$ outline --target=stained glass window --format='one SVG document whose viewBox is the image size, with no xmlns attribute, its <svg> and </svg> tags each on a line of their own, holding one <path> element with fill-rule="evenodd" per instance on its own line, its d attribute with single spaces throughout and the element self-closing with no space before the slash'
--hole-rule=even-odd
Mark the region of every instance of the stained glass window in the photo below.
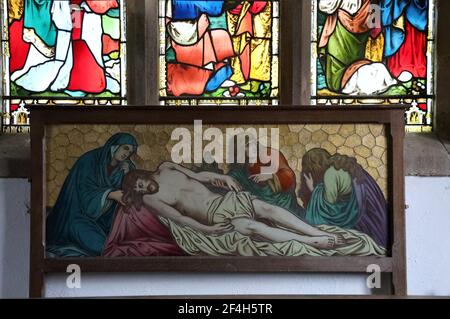
<svg viewBox="0 0 450 319">
<path fill-rule="evenodd" d="M 2 26 L 3 121 L 6 129 L 20 129 L 29 124 L 27 104 L 43 104 L 52 105 L 63 104 L 86 105 L 98 105 L 121 104 L 126 97 L 125 61 L 126 55 L 125 23 L 126 17 L 124 0 L 1 0 Z"/>
<path fill-rule="evenodd" d="M 312 0 L 312 99 L 314 103 L 330 105 L 379 104 L 390 104 L 403 103 L 411 106 L 405 115 L 408 131 L 424 132 L 432 130 L 434 86 L 433 71 L 434 55 L 434 0 Z"/>
<path fill-rule="evenodd" d="M 221 0 L 199 1 L 177 0 L 159 0 L 160 28 L 160 99 L 162 104 L 171 105 L 216 105 L 235 104 L 246 105 L 277 104 L 279 90 L 278 67 L 278 53 L 279 1 L 243 0 Z"/>
</svg>

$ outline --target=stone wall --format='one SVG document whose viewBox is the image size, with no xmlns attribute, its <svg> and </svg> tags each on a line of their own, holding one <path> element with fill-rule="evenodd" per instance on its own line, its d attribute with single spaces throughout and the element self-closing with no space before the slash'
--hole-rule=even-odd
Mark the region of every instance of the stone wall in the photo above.
<svg viewBox="0 0 450 319">
<path fill-rule="evenodd" d="M 152 126 L 136 125 L 97 125 L 93 126 L 85 125 L 48 126 L 47 131 L 47 176 L 48 206 L 52 206 L 55 202 L 61 187 L 69 171 L 79 156 L 90 150 L 97 148 L 103 145 L 111 135 L 120 132 L 131 133 L 137 138 L 139 145 L 137 153 L 133 158 L 138 168 L 149 170 L 155 170 L 161 162 L 170 160 L 172 147 L 176 142 L 171 140 L 172 131 L 177 127 L 165 125 Z M 332 154 L 337 153 L 355 157 L 360 165 L 372 175 L 386 195 L 387 191 L 387 142 L 383 125 L 282 125 L 280 126 L 263 126 L 269 128 L 278 127 L 280 131 L 280 149 L 288 160 L 291 168 L 295 171 L 298 181 L 301 173 L 301 159 L 306 152 L 313 148 L 322 147 Z M 186 127 L 192 131 L 193 127 Z M 222 167 L 226 172 L 226 165 Z M 225 127 L 219 127 L 224 131 Z"/>
</svg>

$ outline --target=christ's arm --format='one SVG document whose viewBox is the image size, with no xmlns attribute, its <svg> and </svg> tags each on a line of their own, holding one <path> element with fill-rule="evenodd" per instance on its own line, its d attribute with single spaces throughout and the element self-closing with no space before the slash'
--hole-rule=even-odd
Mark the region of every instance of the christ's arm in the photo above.
<svg viewBox="0 0 450 319">
<path fill-rule="evenodd" d="M 160 167 L 176 170 L 180 172 L 193 179 L 205 184 L 211 184 L 215 186 L 226 188 L 230 190 L 238 192 L 241 191 L 241 187 L 235 179 L 230 176 L 215 173 L 211 172 L 202 172 L 196 173 L 189 169 L 177 164 L 169 162 L 166 162 Z"/>
<path fill-rule="evenodd" d="M 169 205 L 156 198 L 151 195 L 144 195 L 143 200 L 144 204 L 149 208 L 157 215 L 171 220 L 177 224 L 183 226 L 187 226 L 191 228 L 205 233 L 214 234 L 220 234 L 232 230 L 233 226 L 230 224 L 226 225 L 222 224 L 212 225 L 205 225 L 190 217 L 182 214 L 177 210 Z"/>
</svg>

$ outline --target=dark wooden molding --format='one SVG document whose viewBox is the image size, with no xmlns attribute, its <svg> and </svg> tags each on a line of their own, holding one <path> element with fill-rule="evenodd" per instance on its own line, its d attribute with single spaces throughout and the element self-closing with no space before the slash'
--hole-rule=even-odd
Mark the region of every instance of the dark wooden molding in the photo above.
<svg viewBox="0 0 450 319">
<path fill-rule="evenodd" d="M 31 119 L 31 124 L 33 128 L 31 135 L 31 154 L 35 159 L 36 155 L 40 160 L 32 161 L 31 174 L 31 200 L 32 206 L 31 210 L 30 237 L 30 283 L 29 294 L 31 298 L 43 297 L 44 273 L 45 240 L 44 237 L 45 221 L 44 214 L 45 209 L 44 198 L 42 195 L 46 193 L 46 186 L 45 182 L 46 170 L 45 166 L 43 162 L 45 152 L 44 135 L 44 126 L 39 124 L 43 121 L 42 116 L 46 115 L 37 113 Z"/>
<path fill-rule="evenodd" d="M 179 257 L 135 258 L 87 258 L 45 259 L 43 273 L 65 273 L 68 266 L 72 264 L 79 265 L 83 272 L 103 272 L 107 273 L 128 272 L 190 272 L 213 273 L 287 273 L 296 273 L 300 272 L 315 273 L 367 273 L 367 267 L 374 264 L 379 265 L 382 272 L 390 273 L 394 270 L 393 259 L 389 257 L 226 257 L 211 257 Z"/>
<path fill-rule="evenodd" d="M 448 40 L 448 32 L 450 21 L 450 1 L 444 0 L 437 0 L 437 15 L 436 40 L 435 84 L 436 93 L 435 106 L 435 121 L 436 133 L 441 139 L 450 140 L 450 108 L 449 104 L 450 96 L 450 72 L 447 71 L 450 69 L 450 44 Z"/>
<path fill-rule="evenodd" d="M 144 57 L 146 62 L 145 71 L 137 70 L 139 74 L 135 80 L 145 82 L 146 89 L 143 93 L 142 99 L 137 102 L 140 103 L 144 103 L 148 105 L 155 105 L 159 104 L 159 73 L 160 67 L 159 65 L 160 41 L 159 10 L 159 0 L 145 0 L 145 5 L 144 9 L 145 13 L 145 31 L 141 27 L 141 41 L 145 42 L 145 52 Z M 134 56 L 132 58 L 138 58 L 140 57 Z M 142 36 L 146 37 L 142 40 Z"/>
<path fill-rule="evenodd" d="M 392 274 L 393 288 L 396 296 L 407 296 L 407 279 L 406 242 L 405 199 L 404 157 L 404 149 L 405 125 L 404 117 L 393 112 L 391 115 L 390 133 L 392 137 L 390 140 L 391 146 L 389 174 L 391 179 L 389 196 L 393 214 L 392 219 L 391 239 L 393 239 L 392 244 L 393 269 Z"/>
<path fill-rule="evenodd" d="M 146 43 L 146 38 L 148 34 L 146 30 L 146 14 L 145 5 L 149 1 L 133 0 L 126 3 L 127 21 L 126 37 L 127 39 L 127 94 L 127 102 L 130 104 L 146 103 L 145 93 L 148 92 L 145 79 L 143 80 L 145 73 L 148 67 Z"/>
</svg>

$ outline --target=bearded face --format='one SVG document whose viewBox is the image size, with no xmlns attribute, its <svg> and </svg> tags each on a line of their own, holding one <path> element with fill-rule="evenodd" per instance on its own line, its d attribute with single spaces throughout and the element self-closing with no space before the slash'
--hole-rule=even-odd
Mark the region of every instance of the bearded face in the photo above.
<svg viewBox="0 0 450 319">
<path fill-rule="evenodd" d="M 123 199 L 124 202 L 128 208 L 133 207 L 137 208 L 138 210 L 142 208 L 143 202 L 143 196 L 157 193 L 159 190 L 159 186 L 152 176 L 152 172 L 141 170 L 133 170 L 126 175 L 123 182 L 122 186 L 124 194 Z"/>
<path fill-rule="evenodd" d="M 150 194 L 154 194 L 158 192 L 159 188 L 158 184 L 152 179 L 138 178 L 135 185 L 134 190 L 136 192 L 143 195 Z"/>
</svg>

